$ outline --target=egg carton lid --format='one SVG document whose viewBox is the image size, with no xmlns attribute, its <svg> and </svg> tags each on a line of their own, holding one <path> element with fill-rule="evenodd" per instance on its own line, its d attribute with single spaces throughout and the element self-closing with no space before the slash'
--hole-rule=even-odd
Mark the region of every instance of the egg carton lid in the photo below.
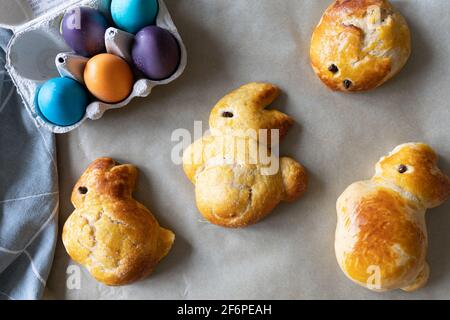
<svg viewBox="0 0 450 320">
<path fill-rule="evenodd" d="M 54 12 L 62 10 L 75 4 L 83 2 L 83 0 L 9 0 L 0 2 L 0 27 L 6 28 L 11 30 L 14 32 L 18 31 L 23 28 L 26 28 L 28 24 L 33 23 L 34 20 L 39 19 L 45 19 L 45 16 L 51 16 Z M 111 0 L 100 0 L 102 6 L 104 5 L 105 7 L 110 5 Z"/>
</svg>

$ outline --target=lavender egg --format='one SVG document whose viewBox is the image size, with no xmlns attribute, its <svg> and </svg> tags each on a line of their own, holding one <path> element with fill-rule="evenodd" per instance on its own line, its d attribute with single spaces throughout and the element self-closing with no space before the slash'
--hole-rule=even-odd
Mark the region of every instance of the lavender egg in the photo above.
<svg viewBox="0 0 450 320">
<path fill-rule="evenodd" d="M 78 54 L 89 57 L 106 51 L 105 42 L 105 33 L 110 25 L 108 21 L 101 12 L 92 8 L 84 7 L 79 7 L 69 10 L 64 16 L 61 25 L 62 34 L 67 44 Z"/>
<path fill-rule="evenodd" d="M 181 54 L 178 42 L 174 36 L 168 31 L 156 26 L 148 26 L 137 33 L 132 50 L 132 55 L 134 63 L 138 69 L 146 75 L 150 80 L 161 80 L 166 79 L 175 73 L 179 65 Z"/>
</svg>

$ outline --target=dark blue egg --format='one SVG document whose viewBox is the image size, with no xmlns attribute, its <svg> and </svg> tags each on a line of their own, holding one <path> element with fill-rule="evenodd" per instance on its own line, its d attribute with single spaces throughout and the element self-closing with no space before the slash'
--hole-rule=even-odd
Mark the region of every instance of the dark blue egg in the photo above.
<svg viewBox="0 0 450 320">
<path fill-rule="evenodd" d="M 86 112 L 86 109 L 89 102 L 89 97 L 85 88 L 78 82 L 69 78 L 56 78 L 49 80 L 40 87 L 37 93 L 36 101 L 37 107 L 44 120 L 59 126 L 70 126 L 75 124 L 82 120 Z"/>
</svg>

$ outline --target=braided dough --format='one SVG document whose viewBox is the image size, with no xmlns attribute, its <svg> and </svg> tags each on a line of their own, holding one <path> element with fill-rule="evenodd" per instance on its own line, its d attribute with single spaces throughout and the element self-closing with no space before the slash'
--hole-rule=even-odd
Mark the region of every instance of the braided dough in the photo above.
<svg viewBox="0 0 450 320">
<path fill-rule="evenodd" d="M 426 209 L 439 206 L 450 197 L 450 179 L 437 168 L 438 155 L 428 146 L 420 143 L 410 143 L 399 146 L 391 153 L 378 162 L 375 176 L 369 181 L 358 182 L 350 186 L 340 197 L 337 202 L 338 221 L 337 226 L 335 247 L 337 259 L 341 268 L 348 277 L 355 282 L 374 291 L 386 291 L 400 288 L 406 291 L 414 291 L 424 286 L 428 280 L 429 268 L 426 262 L 427 244 L 427 236 L 425 220 Z"/>
<path fill-rule="evenodd" d="M 294 122 L 290 117 L 276 110 L 267 108 L 279 95 L 279 89 L 271 84 L 261 83 L 250 83 L 228 94 L 213 108 L 210 118 L 210 126 L 212 135 L 206 136 L 192 144 L 184 153 L 183 160 L 184 170 L 187 176 L 196 187 L 196 200 L 198 209 L 205 218 L 214 224 L 229 228 L 245 227 L 257 222 L 267 215 L 282 201 L 294 201 L 306 191 L 307 183 L 307 175 L 302 165 L 290 158 L 278 158 L 270 154 L 269 142 L 275 142 L 269 131 L 265 142 L 257 135 L 253 136 L 248 132 L 257 132 L 261 129 L 276 129 L 283 138 Z M 270 157 L 270 165 L 257 155 L 262 148 Z M 279 165 L 273 172 L 269 169 L 275 162 Z"/>
<path fill-rule="evenodd" d="M 171 231 L 160 227 L 157 221 L 149 210 L 132 197 L 138 173 L 136 167 L 129 165 L 119 165 L 109 158 L 102 158 L 94 161 L 82 176 L 75 186 L 72 195 L 72 202 L 76 209 L 66 222 L 63 231 L 62 237 L 64 245 L 68 253 L 75 262 L 85 266 L 95 279 L 110 286 L 124 285 L 144 278 L 150 274 L 161 259 L 167 255 L 172 246 L 175 236 Z"/>
<path fill-rule="evenodd" d="M 411 53 L 411 38 L 409 28 L 406 21 L 399 12 L 397 12 L 387 0 L 337 0 L 327 9 L 312 36 L 310 54 L 312 66 L 315 72 L 328 87 L 334 90 L 345 91 L 360 91 L 373 89 L 384 83 L 395 75 L 404 67 Z"/>
</svg>

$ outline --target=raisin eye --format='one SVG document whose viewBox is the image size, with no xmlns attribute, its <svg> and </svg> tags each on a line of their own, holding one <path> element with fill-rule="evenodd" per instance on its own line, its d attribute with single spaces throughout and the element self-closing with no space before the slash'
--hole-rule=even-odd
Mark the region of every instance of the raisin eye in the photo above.
<svg viewBox="0 0 450 320">
<path fill-rule="evenodd" d="M 78 190 L 79 193 L 84 195 L 88 193 L 88 189 L 85 187 L 79 187 Z"/>
<path fill-rule="evenodd" d="M 407 166 L 402 164 L 402 165 L 399 166 L 398 171 L 400 174 L 406 173 L 408 170 Z"/>
<path fill-rule="evenodd" d="M 329 71 L 333 73 L 337 73 L 339 71 L 338 67 L 334 64 L 331 64 L 328 69 Z"/>
<path fill-rule="evenodd" d="M 351 87 L 352 83 L 350 80 L 345 80 L 344 79 L 343 84 L 346 89 L 349 89 Z"/>
<path fill-rule="evenodd" d="M 234 116 L 235 115 L 231 112 L 225 111 L 227 112 L 223 112 L 222 115 L 222 117 L 227 118 L 233 118 Z"/>
</svg>

